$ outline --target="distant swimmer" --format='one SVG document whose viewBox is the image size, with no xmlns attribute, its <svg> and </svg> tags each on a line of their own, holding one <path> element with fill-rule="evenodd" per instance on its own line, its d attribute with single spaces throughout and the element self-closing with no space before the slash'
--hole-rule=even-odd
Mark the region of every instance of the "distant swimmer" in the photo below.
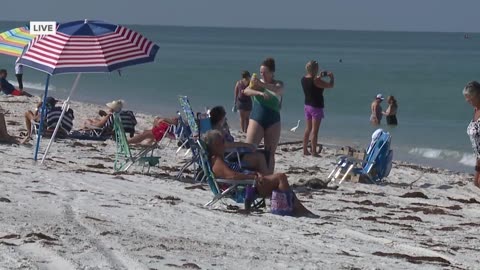
<svg viewBox="0 0 480 270">
<path fill-rule="evenodd" d="M 339 62 L 340 63 L 344 62 L 343 61 L 340 57 Z"/>
<path fill-rule="evenodd" d="M 470 39 L 470 36 L 467 34 L 465 34 L 464 37 L 464 39 Z"/>
<path fill-rule="evenodd" d="M 382 108 L 380 104 L 384 99 L 382 94 L 377 94 L 375 98 L 371 104 L 371 112 L 370 121 L 373 126 L 375 126 L 380 125 L 382 117 Z"/>
</svg>

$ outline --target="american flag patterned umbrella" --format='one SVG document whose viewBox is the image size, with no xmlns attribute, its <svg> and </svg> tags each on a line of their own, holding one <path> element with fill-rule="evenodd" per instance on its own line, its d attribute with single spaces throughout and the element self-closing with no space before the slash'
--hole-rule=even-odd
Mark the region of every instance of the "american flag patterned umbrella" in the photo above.
<svg viewBox="0 0 480 270">
<path fill-rule="evenodd" d="M 99 21 L 73 21 L 75 22 L 63 23 L 58 26 L 56 34 L 50 35 L 42 35 L 38 36 L 32 40 L 28 48 L 22 56 L 19 62 L 24 65 L 47 73 L 51 75 L 65 73 L 79 73 L 108 72 L 128 66 L 150 62 L 154 61 L 155 56 L 159 48 L 156 44 L 147 39 L 137 32 L 122 26 L 107 23 Z"/>
<path fill-rule="evenodd" d="M 58 24 L 55 34 L 37 36 L 28 45 L 18 62 L 23 65 L 48 73 L 43 105 L 45 105 L 48 91 L 48 82 L 51 75 L 67 73 L 78 73 L 70 94 L 64 104 L 62 114 L 55 130 L 43 156 L 42 162 L 44 161 L 49 148 L 54 139 L 64 113 L 68 108 L 70 98 L 75 91 L 81 73 L 90 73 L 109 72 L 130 66 L 149 62 L 153 62 L 159 47 L 154 43 L 137 32 L 120 25 L 112 24 L 101 21 L 85 20 Z M 36 160 L 41 136 L 38 135 L 34 159 Z M 40 127 L 41 132 L 45 113 L 45 106 L 43 106 Z"/>
</svg>

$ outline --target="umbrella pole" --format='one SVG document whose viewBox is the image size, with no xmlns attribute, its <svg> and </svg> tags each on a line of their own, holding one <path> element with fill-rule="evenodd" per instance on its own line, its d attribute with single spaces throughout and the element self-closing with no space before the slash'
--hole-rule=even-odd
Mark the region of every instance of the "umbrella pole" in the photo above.
<svg viewBox="0 0 480 270">
<path fill-rule="evenodd" d="M 55 137 L 62 122 L 65 112 L 69 109 L 70 103 L 70 99 L 74 92 L 76 91 L 79 80 L 81 76 L 81 73 L 78 73 L 73 85 L 70 93 L 68 97 L 64 102 L 62 106 L 62 111 L 60 116 L 53 133 L 48 144 L 42 159 L 41 163 L 43 164 L 49 150 L 52 144 L 55 139 Z"/>
<path fill-rule="evenodd" d="M 50 77 L 49 73 L 47 76 L 45 90 L 41 111 L 41 115 L 38 132 L 37 133 L 37 139 L 34 156 L 34 161 L 37 161 L 37 159 L 40 143 L 41 138 L 43 130 L 44 120 L 46 113 L 46 101 L 48 93 L 48 89 Z"/>
</svg>

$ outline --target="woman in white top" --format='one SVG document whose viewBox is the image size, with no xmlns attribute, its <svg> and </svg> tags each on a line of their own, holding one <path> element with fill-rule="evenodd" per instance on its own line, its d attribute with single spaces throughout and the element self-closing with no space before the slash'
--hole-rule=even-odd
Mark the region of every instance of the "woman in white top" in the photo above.
<svg viewBox="0 0 480 270">
<path fill-rule="evenodd" d="M 473 119 L 470 122 L 467 129 L 467 134 L 469 135 L 473 150 L 476 157 L 476 164 L 475 169 L 474 184 L 478 187 L 480 187 L 480 84 L 476 81 L 469 82 L 464 88 L 463 92 L 465 99 L 474 109 Z"/>
</svg>

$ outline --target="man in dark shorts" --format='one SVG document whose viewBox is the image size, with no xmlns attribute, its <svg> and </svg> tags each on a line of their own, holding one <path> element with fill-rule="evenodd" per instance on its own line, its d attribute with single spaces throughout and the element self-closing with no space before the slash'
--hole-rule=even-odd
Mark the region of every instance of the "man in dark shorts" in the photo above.
<svg viewBox="0 0 480 270">
<path fill-rule="evenodd" d="M 6 95 L 23 96 L 32 97 L 32 95 L 22 90 L 15 89 L 15 88 L 12 84 L 8 82 L 6 78 L 7 76 L 7 72 L 5 69 L 1 69 L 0 72 L 0 90 Z"/>
</svg>

